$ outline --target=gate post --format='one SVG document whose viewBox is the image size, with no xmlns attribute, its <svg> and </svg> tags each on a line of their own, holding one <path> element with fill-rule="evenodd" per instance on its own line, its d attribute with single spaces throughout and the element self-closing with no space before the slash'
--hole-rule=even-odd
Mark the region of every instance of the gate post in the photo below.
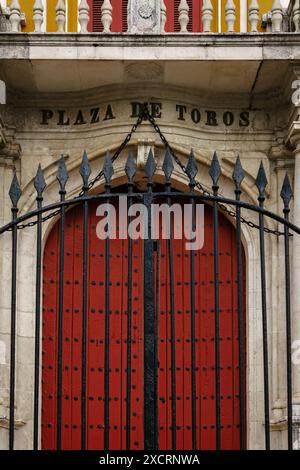
<svg viewBox="0 0 300 470">
<path fill-rule="evenodd" d="M 156 450 L 158 447 L 158 439 L 157 404 L 157 375 L 156 352 L 156 345 L 157 339 L 155 336 L 155 310 L 154 287 L 154 278 L 153 241 L 151 238 L 151 211 L 152 193 L 146 193 L 144 196 L 144 203 L 147 210 L 148 224 L 148 237 L 144 239 L 144 331 L 144 450 Z"/>
</svg>

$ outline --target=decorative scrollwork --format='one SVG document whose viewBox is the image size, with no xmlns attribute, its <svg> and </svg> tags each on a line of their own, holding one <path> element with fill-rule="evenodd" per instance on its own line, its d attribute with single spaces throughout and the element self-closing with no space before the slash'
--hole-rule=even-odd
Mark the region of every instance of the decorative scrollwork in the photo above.
<svg viewBox="0 0 300 470">
<path fill-rule="evenodd" d="M 152 18 L 151 17 L 153 13 L 153 9 L 149 4 L 149 2 L 142 4 L 138 10 L 138 12 L 141 18 L 146 19 Z"/>
</svg>

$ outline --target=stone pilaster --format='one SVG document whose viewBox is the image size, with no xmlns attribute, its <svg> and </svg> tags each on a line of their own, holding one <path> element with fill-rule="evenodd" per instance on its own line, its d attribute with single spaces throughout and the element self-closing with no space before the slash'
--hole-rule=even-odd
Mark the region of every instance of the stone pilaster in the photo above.
<svg viewBox="0 0 300 470">
<path fill-rule="evenodd" d="M 7 442 L 7 431 L 9 407 L 9 392 L 8 388 L 9 380 L 9 330 L 10 326 L 9 319 L 10 277 L 11 253 L 11 239 L 10 234 L 0 236 L 0 336 L 0 374 L 2 378 L 0 389 L 0 442 L 3 443 Z M 0 198 L 1 202 L 0 207 L 0 226 L 9 221 L 11 217 L 9 191 L 14 169 L 19 166 L 18 162 L 20 157 L 20 147 L 14 140 L 12 133 L 6 129 L 4 124 L 0 117 Z"/>
<path fill-rule="evenodd" d="M 300 365 L 296 359 L 300 356 L 298 353 L 295 357 L 295 348 L 299 349 L 300 335 L 300 298 L 299 294 L 300 284 L 300 236 L 296 235 L 293 238 L 292 273 L 292 338 L 294 354 L 293 361 L 293 406 L 294 428 L 294 448 L 300 448 Z M 294 146 L 294 180 L 293 191 L 294 195 L 293 208 L 293 223 L 300 227 L 300 122 L 294 121 L 290 127 L 289 138 L 290 143 Z"/>
</svg>

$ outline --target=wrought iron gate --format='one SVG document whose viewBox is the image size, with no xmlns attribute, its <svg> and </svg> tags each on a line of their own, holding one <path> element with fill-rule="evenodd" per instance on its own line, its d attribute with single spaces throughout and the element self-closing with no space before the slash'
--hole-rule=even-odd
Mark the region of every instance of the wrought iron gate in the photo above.
<svg viewBox="0 0 300 470">
<path fill-rule="evenodd" d="M 236 308 L 236 330 L 237 352 L 236 361 L 237 387 L 229 399 L 237 398 L 238 419 L 235 424 L 238 431 L 238 448 L 246 449 L 245 340 L 245 303 L 246 295 L 241 223 L 246 223 L 259 232 L 261 281 L 264 374 L 265 446 L 270 449 L 270 408 L 265 250 L 266 217 L 276 221 L 279 228 L 273 235 L 284 238 L 286 309 L 286 367 L 288 446 L 292 450 L 292 376 L 291 341 L 290 263 L 289 246 L 292 233 L 299 235 L 300 230 L 289 221 L 290 204 L 292 192 L 288 177 L 284 180 L 281 195 L 283 202 L 283 217 L 267 211 L 264 207 L 267 179 L 261 163 L 256 182 L 259 193 L 258 206 L 241 201 L 244 173 L 238 157 L 234 170 L 235 197 L 230 199 L 219 195 L 219 181 L 221 169 L 215 152 L 209 172 L 212 180 L 212 191 L 207 191 L 197 180 L 198 166 L 192 151 L 184 167 L 160 132 L 162 139 L 167 145 L 163 164 L 164 184 L 154 189 L 157 164 L 151 150 L 145 168 L 148 189 L 142 193 L 135 187 L 136 164 L 133 155 L 129 154 L 126 166 L 127 190 L 112 190 L 113 163 L 130 139 L 131 133 L 114 157 L 107 153 L 102 173 L 90 182 L 91 171 L 86 153 L 84 153 L 80 170 L 83 182 L 82 191 L 78 197 L 66 200 L 66 186 L 68 175 L 63 157 L 59 165 L 58 175 L 60 202 L 43 206 L 43 195 L 46 185 L 40 166 L 34 182 L 38 208 L 18 217 L 18 202 L 22 192 L 15 174 L 10 191 L 12 206 L 12 221 L 0 229 L 0 235 L 11 230 L 12 238 L 11 336 L 10 365 L 9 448 L 14 449 L 16 354 L 18 231 L 27 227 L 35 227 L 37 240 L 36 251 L 34 402 L 33 431 L 33 448 L 38 450 L 40 430 L 41 348 L 40 340 L 42 314 L 42 224 L 56 215 L 60 220 L 55 232 L 57 252 L 57 290 L 57 300 L 53 320 L 57 325 L 53 330 L 57 337 L 44 339 L 43 351 L 48 371 L 42 370 L 44 380 L 54 364 L 53 393 L 48 394 L 48 399 L 52 400 L 55 418 L 51 425 L 54 429 L 52 448 L 63 448 L 63 401 L 67 398 L 62 389 L 68 368 L 64 358 L 68 347 L 64 329 L 68 310 L 66 298 L 68 290 L 65 268 L 68 254 L 66 238 L 72 211 L 82 214 L 78 228 L 81 232 L 79 260 L 80 279 L 72 279 L 80 292 L 80 332 L 71 338 L 79 344 L 75 366 L 78 370 L 77 386 L 77 408 L 80 424 L 77 434 L 77 447 L 87 449 L 89 428 L 99 426 L 101 437 L 98 448 L 110 449 L 111 417 L 113 410 L 114 390 L 120 385 L 112 369 L 112 334 L 116 327 L 111 312 L 115 294 L 112 288 L 112 241 L 106 237 L 101 252 L 101 280 L 94 286 L 102 289 L 103 306 L 89 308 L 89 283 L 94 281 L 89 277 L 90 259 L 89 235 L 91 224 L 91 209 L 101 202 L 114 204 L 121 195 L 126 197 L 129 208 L 136 202 L 143 203 L 148 210 L 147 227 L 151 234 L 151 208 L 156 201 L 164 201 L 170 207 L 174 201 L 191 204 L 192 228 L 196 227 L 196 205 L 205 203 L 211 218 L 211 240 L 213 304 L 210 312 L 213 328 L 210 332 L 212 363 L 209 367 L 212 371 L 209 380 L 213 387 L 214 422 L 210 426 L 213 430 L 213 449 L 224 448 L 224 428 L 232 426 L 224 421 L 225 397 L 223 392 L 224 366 L 222 344 L 224 340 L 222 284 L 221 266 L 222 224 L 228 222 L 223 213 L 235 219 L 235 232 L 233 240 L 234 268 L 231 274 L 231 282 L 237 284 L 234 293 L 234 307 L 230 307 L 231 316 Z M 141 447 L 148 450 L 157 449 L 162 445 L 159 441 L 159 403 L 161 399 L 169 401 L 171 413 L 165 424 L 171 434 L 170 448 L 177 449 L 181 425 L 178 425 L 178 401 L 183 398 L 176 394 L 178 362 L 177 316 L 179 308 L 176 296 L 176 256 L 174 234 L 175 226 L 171 224 L 171 236 L 165 240 L 146 238 L 138 246 L 129 236 L 126 242 L 124 271 L 127 275 L 125 304 L 120 307 L 126 312 L 124 328 L 124 356 L 120 364 L 122 385 L 125 389 L 121 407 L 126 422 L 120 431 L 124 448 L 135 448 L 132 442 L 132 399 L 138 400 L 142 394 L 142 407 L 133 413 L 142 413 L 143 433 Z M 193 248 L 185 257 L 184 263 L 186 302 L 182 307 L 189 313 L 184 323 L 189 332 L 184 338 L 189 345 L 189 360 L 181 364 L 186 380 L 183 389 L 190 408 L 190 423 L 185 425 L 190 437 L 190 448 L 195 449 L 202 447 L 198 437 L 207 423 L 200 422 L 199 401 L 203 398 L 200 384 L 208 366 L 197 362 L 200 339 L 206 341 L 206 337 L 199 332 L 199 308 L 197 271 L 200 254 Z M 103 314 L 97 324 L 104 333 L 99 341 L 103 363 L 90 364 L 88 340 L 94 340 L 88 333 L 90 314 Z M 133 333 L 135 327 L 142 332 L 143 381 L 133 385 L 133 361 L 136 355 Z M 167 287 L 163 294 L 169 297 L 165 314 L 169 319 L 169 333 L 161 337 L 159 285 L 163 281 Z M 103 375 L 102 392 L 88 397 L 88 367 L 101 369 Z M 172 177 L 175 162 L 180 166 L 187 178 L 187 191 L 182 193 L 172 188 Z M 170 397 L 159 397 L 159 368 L 169 369 Z M 142 307 L 134 305 L 137 301 L 132 291 L 135 287 L 134 274 L 141 266 L 143 271 Z M 159 338 L 169 343 L 169 356 L 164 365 L 159 364 Z M 101 408 L 101 423 L 94 422 L 87 414 L 89 400 L 93 402 L 94 411 Z M 93 195 L 89 191 L 103 177 L 105 184 L 103 193 Z M 258 214 L 258 225 L 243 218 L 242 210 Z M 147 117 L 159 133 L 159 129 L 148 112 L 144 112 L 132 132 Z M 162 255 L 167 278 L 161 281 Z M 55 284 L 53 279 L 45 277 L 43 282 Z M 131 394 L 132 385 L 138 386 L 138 392 Z M 51 289 L 45 301 L 51 303 Z M 50 263 L 51 253 L 44 257 Z M 53 341 L 57 344 L 54 348 L 48 345 Z M 128 214 L 127 223 L 132 220 Z"/>
</svg>

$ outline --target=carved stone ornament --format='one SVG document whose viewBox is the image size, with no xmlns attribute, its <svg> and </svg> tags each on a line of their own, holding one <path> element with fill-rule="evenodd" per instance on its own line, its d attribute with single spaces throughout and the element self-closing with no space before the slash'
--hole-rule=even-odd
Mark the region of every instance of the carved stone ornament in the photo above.
<svg viewBox="0 0 300 470">
<path fill-rule="evenodd" d="M 136 34 L 151 33 L 161 33 L 161 0 L 129 0 L 128 5 L 128 32 Z"/>
</svg>

